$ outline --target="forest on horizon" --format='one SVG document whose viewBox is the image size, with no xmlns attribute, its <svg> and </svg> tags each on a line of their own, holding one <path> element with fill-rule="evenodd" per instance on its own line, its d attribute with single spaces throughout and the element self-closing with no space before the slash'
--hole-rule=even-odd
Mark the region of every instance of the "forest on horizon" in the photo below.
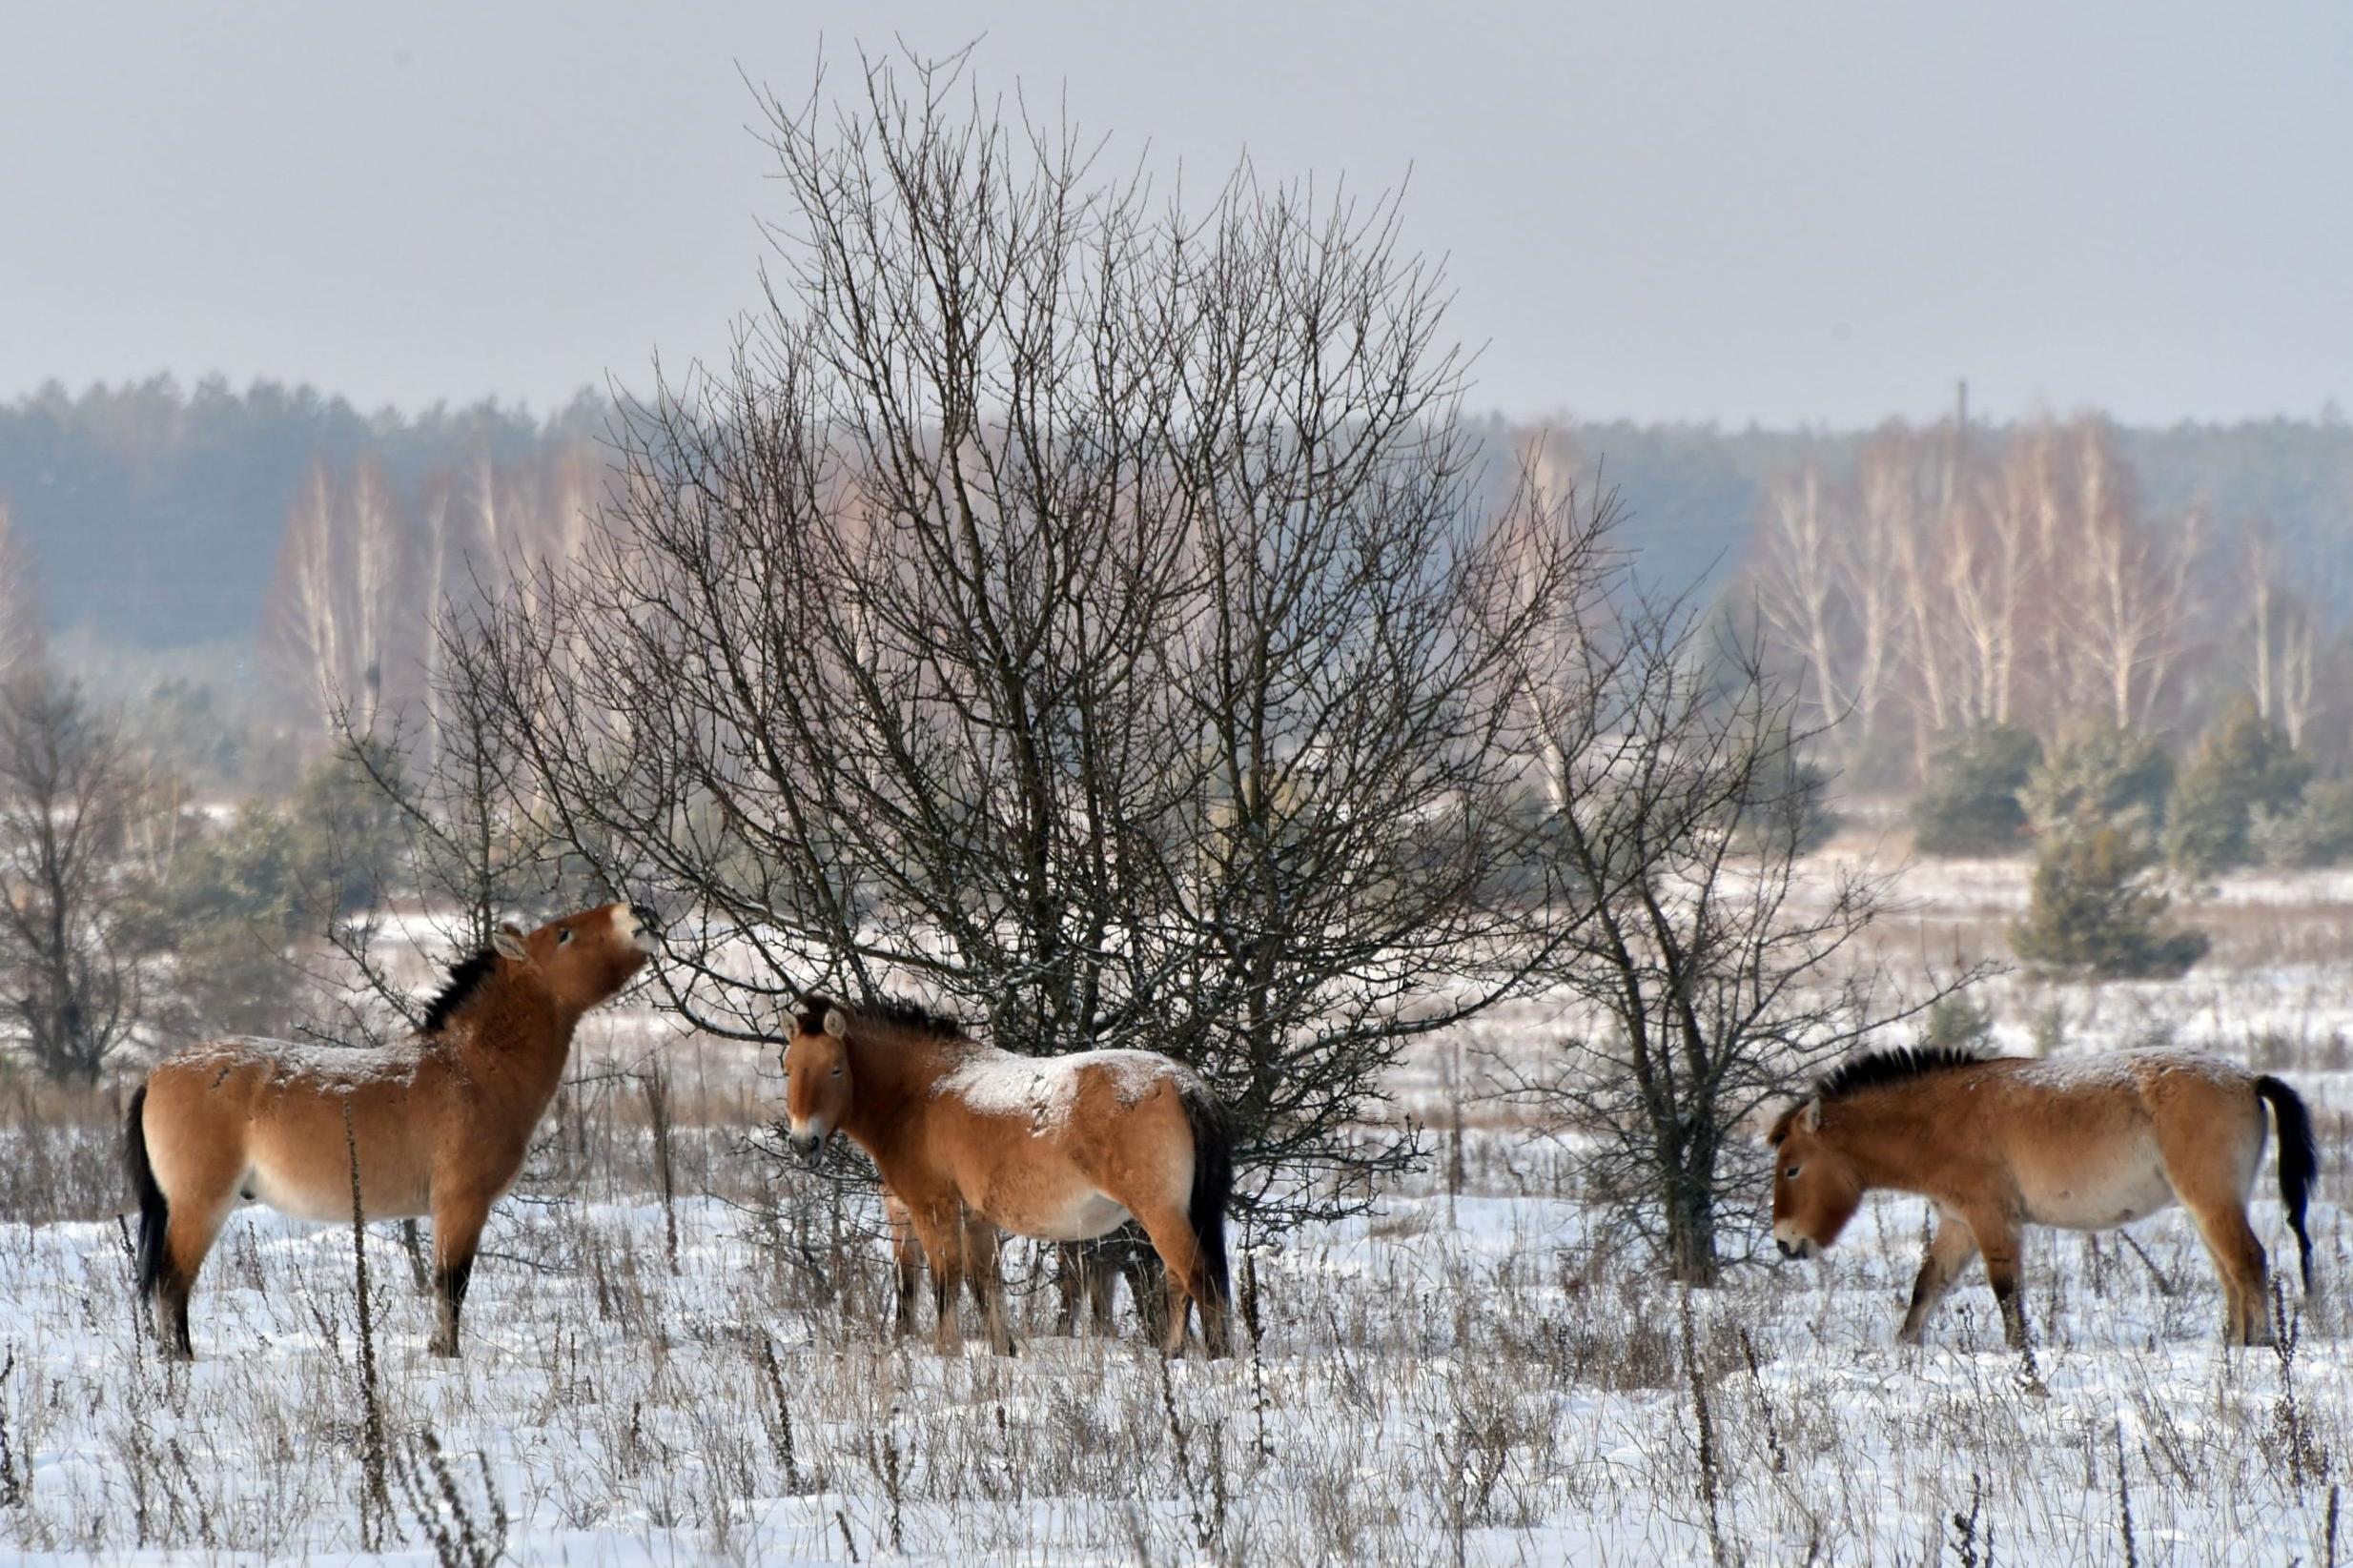
<svg viewBox="0 0 2353 1568">
<path fill-rule="evenodd" d="M 168 377 L 73 393 L 55 383 L 0 406 L 0 531 L 12 540 L 12 598 L 32 605 L 46 639 L 84 679 L 138 698 L 167 670 L 184 684 L 239 685 L 203 698 L 274 720 L 306 750 L 328 687 L 399 695 L 417 689 L 428 606 L 521 561 L 568 558 L 603 500 L 616 405 L 592 390 L 547 415 L 497 403 L 369 412 L 313 387 L 205 378 L 190 388 Z M 2244 682 L 2238 643 L 2250 541 L 2259 540 L 2262 571 L 2294 600 L 2312 660 L 2343 655 L 2353 589 L 2353 429 L 2331 409 L 2318 418 L 2135 429 L 2083 415 L 2067 426 L 1979 423 L 1841 432 L 1477 417 L 1495 501 L 1530 461 L 1548 483 L 1614 488 L 1623 512 L 1616 537 L 1652 584 L 1761 609 L 1795 677 L 1844 709 L 1860 699 L 1827 642 L 1861 637 L 1855 584 L 1790 581 L 1791 497 L 1827 486 L 1833 501 L 1809 523 L 1818 571 L 1849 567 L 1869 513 L 1853 511 L 1865 471 L 1908 438 L 1944 467 L 1973 461 L 1988 496 L 1999 488 L 1998 458 L 2024 432 L 2095 429 L 2122 472 L 2129 525 L 2155 562 L 2176 554 L 2200 602 L 2164 629 L 2179 648 L 2168 708 L 2125 716 L 2161 730 L 2200 725 Z M 2006 697 L 1978 712 L 1935 715 L 1934 729 L 2011 718 Z M 2053 696 L 2046 718 L 2064 719 L 2069 700 Z M 2019 599 L 2015 614 L 2048 609 Z"/>
</svg>

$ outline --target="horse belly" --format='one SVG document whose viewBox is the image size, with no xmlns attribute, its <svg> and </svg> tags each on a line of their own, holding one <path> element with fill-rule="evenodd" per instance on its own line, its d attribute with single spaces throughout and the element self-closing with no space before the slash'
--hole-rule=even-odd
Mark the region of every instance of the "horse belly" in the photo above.
<svg viewBox="0 0 2353 1568">
<path fill-rule="evenodd" d="M 254 1201 L 292 1217 L 313 1223 L 349 1223 L 354 1212 L 348 1156 L 335 1171 L 319 1168 L 327 1162 L 300 1162 L 274 1157 L 268 1150 L 256 1150 L 246 1175 L 243 1190 Z M 363 1170 L 362 1212 L 370 1220 L 416 1217 L 428 1212 L 426 1184 L 403 1170 Z"/>
<path fill-rule="evenodd" d="M 1035 1238 L 1058 1241 L 1088 1240 L 1110 1233 L 1132 1218 L 1128 1210 L 1098 1191 L 1083 1189 L 1070 1192 L 1028 1194 L 1025 1200 L 1002 1206 L 1003 1212 L 992 1212 L 990 1217 L 1004 1230 Z"/>
<path fill-rule="evenodd" d="M 2109 1229 L 2143 1219 L 2177 1201 L 2159 1161 L 2137 1150 L 2128 1154 L 2104 1160 L 2083 1160 L 2065 1171 L 2054 1172 L 2024 1193 L 2028 1220 L 2050 1227 L 2090 1232 Z"/>
</svg>

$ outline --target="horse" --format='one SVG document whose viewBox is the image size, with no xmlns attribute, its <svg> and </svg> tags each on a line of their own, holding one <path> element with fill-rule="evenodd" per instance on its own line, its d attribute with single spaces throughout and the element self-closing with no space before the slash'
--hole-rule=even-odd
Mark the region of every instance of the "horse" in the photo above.
<svg viewBox="0 0 2353 1568">
<path fill-rule="evenodd" d="M 2028 1334 L 2018 1286 L 2019 1229 L 2027 1224 L 2094 1232 L 2124 1226 L 2178 1202 L 2192 1214 L 2226 1293 L 2225 1343 L 2269 1342 L 2267 1258 L 2245 1212 L 2264 1150 L 2266 1102 L 2280 1125 L 2279 1190 L 2300 1249 L 2304 1290 L 2311 1292 L 2311 1246 L 2304 1216 L 2319 1156 L 2305 1103 L 2284 1083 L 2200 1051 L 2149 1048 L 2057 1061 L 1925 1048 L 1878 1051 L 1849 1061 L 1820 1081 L 1809 1097 L 1771 1119 L 1764 1141 L 1774 1151 L 1773 1237 L 1784 1257 L 1814 1257 L 1833 1244 L 1868 1190 L 1886 1189 L 1923 1194 L 1935 1206 L 1936 1221 L 1898 1338 L 1917 1345 L 1927 1319 L 1972 1258 L 1981 1252 L 2011 1346 L 2023 1348 Z"/>
<path fill-rule="evenodd" d="M 501 925 L 488 948 L 457 964 L 413 1036 L 383 1048 L 319 1047 L 233 1037 L 189 1046 L 159 1063 L 131 1097 L 126 1162 L 138 1200 L 137 1281 L 167 1355 L 194 1359 L 187 1310 L 196 1275 L 231 1209 L 240 1197 L 311 1222 L 386 1218 L 432 1215 L 439 1321 L 431 1354 L 457 1355 L 460 1315 L 488 1210 L 518 1176 L 533 1134 L 562 1080 L 574 1029 L 584 1012 L 622 990 L 654 951 L 656 924 L 651 910 L 620 902 L 565 917 L 528 934 Z"/>
<path fill-rule="evenodd" d="M 995 1262 L 1001 1231 L 1058 1242 L 1100 1237 L 1135 1218 L 1165 1267 L 1170 1297 L 1161 1338 L 1166 1354 L 1182 1354 L 1189 1309 L 1197 1309 L 1203 1340 L 1213 1356 L 1227 1354 L 1228 1275 L 1223 1227 L 1233 1184 L 1230 1124 L 1222 1108 L 1198 1077 L 1172 1059 L 1138 1050 L 1097 1050 L 1050 1058 L 1025 1058 L 977 1042 L 955 1020 L 898 1002 L 860 1006 L 810 995 L 798 1008 L 783 1054 L 788 1142 L 813 1164 L 838 1133 L 868 1153 L 931 1266 L 940 1354 L 958 1354 L 955 1292 L 971 1280 L 994 1351 L 1013 1354 Z M 901 1253 L 901 1325 L 912 1289 L 911 1259 Z"/>
</svg>

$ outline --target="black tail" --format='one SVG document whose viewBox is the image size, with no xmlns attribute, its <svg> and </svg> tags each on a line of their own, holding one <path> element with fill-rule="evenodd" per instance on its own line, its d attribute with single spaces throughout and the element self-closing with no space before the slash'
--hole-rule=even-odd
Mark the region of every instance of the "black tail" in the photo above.
<svg viewBox="0 0 2353 1568">
<path fill-rule="evenodd" d="M 1182 1101 L 1193 1135 L 1195 1165 L 1189 1209 L 1189 1219 L 1220 1309 L 1229 1306 L 1232 1299 L 1225 1236 L 1225 1219 L 1233 1190 L 1232 1128 L 1227 1110 L 1204 1088 L 1185 1090 Z"/>
<path fill-rule="evenodd" d="M 2272 1106 L 2279 1129 L 2279 1171 L 2281 1198 L 2289 1224 L 2299 1242 L 2303 1288 L 2308 1294 L 2312 1288 L 2312 1248 L 2306 1226 L 2306 1211 L 2312 1182 L 2318 1169 L 2318 1150 L 2306 1106 L 2293 1089 L 2281 1080 L 2266 1074 L 2256 1079 L 2256 1092 Z"/>
<path fill-rule="evenodd" d="M 143 1300 L 152 1298 L 161 1280 L 165 1266 L 165 1242 L 169 1212 L 168 1200 L 153 1176 L 142 1119 L 148 1089 L 143 1084 L 131 1097 L 127 1121 L 125 1160 L 139 1203 L 140 1216 L 136 1249 L 137 1287 Z"/>
</svg>

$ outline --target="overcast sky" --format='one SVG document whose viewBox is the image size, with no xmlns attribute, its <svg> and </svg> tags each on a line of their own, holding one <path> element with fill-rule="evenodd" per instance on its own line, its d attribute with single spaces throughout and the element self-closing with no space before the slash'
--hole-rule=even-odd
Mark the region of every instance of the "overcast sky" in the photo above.
<svg viewBox="0 0 2353 1568">
<path fill-rule="evenodd" d="M 2341 0 L 1936 6 L 1794 3 L 1452 6 L 1128 5 L 787 5 L 84 6 L 0 0 L 0 393 L 169 372 L 310 381 L 368 405 L 500 397 L 543 408 L 610 373 L 643 385 L 649 358 L 713 353 L 754 293 L 758 214 L 776 212 L 739 70 L 797 96 L 824 51 L 841 77 L 857 42 L 945 53 L 986 28 L 974 63 L 983 85 L 1066 97 L 1074 119 L 1202 185 L 1246 149 L 1262 173 L 1407 189 L 1407 240 L 1448 258 L 1459 336 L 1483 345 L 1472 403 L 1511 413 L 1848 425 L 1939 410 L 1965 375 L 1974 405 L 1998 415 L 2100 405 L 2134 422 L 2318 412 L 2329 398 L 2353 406 L 2353 8 Z"/>
</svg>

